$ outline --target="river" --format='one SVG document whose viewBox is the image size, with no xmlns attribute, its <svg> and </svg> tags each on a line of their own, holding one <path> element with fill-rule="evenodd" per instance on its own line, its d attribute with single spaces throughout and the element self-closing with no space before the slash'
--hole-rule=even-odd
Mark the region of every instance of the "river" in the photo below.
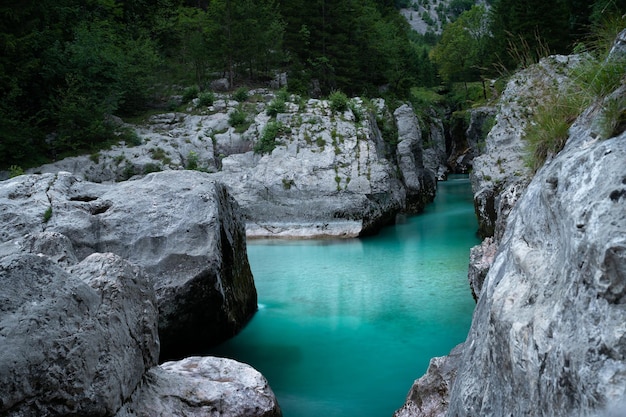
<svg viewBox="0 0 626 417">
<path fill-rule="evenodd" d="M 212 355 L 229 357 L 250 364 L 266 376 L 277 397 L 285 417 L 390 417 L 403 403 L 413 381 L 424 373 L 431 357 L 444 355 L 465 338 L 469 329 L 474 303 L 467 282 L 469 248 L 479 242 L 475 234 L 477 226 L 472 203 L 472 195 L 468 177 L 452 176 L 448 181 L 439 183 L 437 199 L 421 215 L 407 217 L 402 223 L 385 229 L 376 236 L 351 240 L 253 241 L 248 244 L 248 254 L 259 297 L 259 312 L 238 336 L 210 351 Z"/>
</svg>

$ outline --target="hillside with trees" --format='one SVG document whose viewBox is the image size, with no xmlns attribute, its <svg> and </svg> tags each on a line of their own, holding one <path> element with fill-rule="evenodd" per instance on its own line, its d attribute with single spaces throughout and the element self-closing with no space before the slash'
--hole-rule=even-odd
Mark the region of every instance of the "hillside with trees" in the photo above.
<svg viewBox="0 0 626 417">
<path fill-rule="evenodd" d="M 296 0 L 282 3 L 276 0 L 160 0 L 156 2 L 108 0 L 67 0 L 21 1 L 11 0 L 0 5 L 0 170 L 12 166 L 29 167 L 72 154 L 100 149 L 125 137 L 110 116 L 131 117 L 152 108 L 173 108 L 172 96 L 181 95 L 186 87 L 194 86 L 199 91 L 208 91 L 212 80 L 226 77 L 232 90 L 241 86 L 264 86 L 279 73 L 288 73 L 289 91 L 302 95 L 326 95 L 338 89 L 348 94 L 372 97 L 383 95 L 394 100 L 416 100 L 412 92 L 430 90 L 439 95 L 451 90 L 454 83 L 468 84 L 492 79 L 546 53 L 566 53 L 586 39 L 591 27 L 612 16 L 624 20 L 626 0 L 597 0 L 591 4 L 578 0 L 559 0 L 552 2 L 499 0 L 480 2 L 454 0 L 441 7 L 446 17 L 441 35 L 416 33 L 398 11 L 402 7 L 426 7 L 428 0 Z M 453 108 L 465 105 L 452 101 Z"/>
</svg>

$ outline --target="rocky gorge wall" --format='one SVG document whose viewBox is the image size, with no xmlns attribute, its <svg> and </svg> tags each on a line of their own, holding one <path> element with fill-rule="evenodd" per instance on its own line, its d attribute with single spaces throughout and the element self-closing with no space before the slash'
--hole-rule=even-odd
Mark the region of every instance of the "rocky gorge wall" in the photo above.
<svg viewBox="0 0 626 417">
<path fill-rule="evenodd" d="M 190 105 L 187 113 L 165 113 L 152 116 L 145 124 L 128 126 L 136 131 L 140 142 L 135 146 L 120 145 L 94 154 L 69 158 L 28 171 L 32 173 L 71 172 L 79 178 L 98 183 L 113 182 L 144 175 L 148 172 L 178 170 L 192 168 L 208 172 L 214 180 L 225 184 L 241 208 L 245 220 L 247 237 L 309 238 L 314 237 L 352 237 L 375 233 L 380 227 L 393 222 L 398 212 L 420 212 L 436 193 L 436 177 L 445 177 L 447 159 L 445 137 L 442 122 L 431 121 L 428 138 L 423 138 L 423 129 L 411 107 L 405 104 L 391 114 L 383 100 L 374 100 L 368 104 L 357 98 L 351 99 L 352 105 L 341 111 L 332 110 L 329 101 L 312 99 L 305 101 L 291 95 L 281 113 L 270 116 L 266 111 L 277 99 L 276 94 L 267 90 L 250 90 L 247 102 L 236 102 L 225 96 L 210 106 Z M 269 125 L 280 126 L 273 150 L 263 153 L 253 152 Z M 246 114 L 249 126 L 243 130 L 229 122 L 231 114 L 242 111 Z M 385 125 L 388 137 L 383 137 L 379 125 Z"/>
<path fill-rule="evenodd" d="M 470 278 L 477 303 L 467 340 L 447 356 L 432 359 L 427 374 L 415 382 L 403 407 L 396 412 L 395 416 L 580 416 L 623 415 L 626 392 L 626 291 L 626 134 L 623 127 L 607 138 L 602 138 L 598 131 L 602 115 L 610 101 L 621 103 L 622 114 L 626 100 L 626 87 L 622 86 L 602 100 L 588 108 L 572 125 L 565 148 L 551 157 L 532 178 L 515 167 L 523 153 L 521 139 L 525 125 L 514 121 L 525 109 L 510 94 L 517 95 L 521 86 L 538 86 L 541 82 L 566 81 L 560 69 L 575 63 L 576 57 L 552 57 L 512 78 L 503 97 L 496 125 L 487 138 L 487 154 L 477 159 L 473 181 L 477 211 L 488 239 L 472 253 L 472 263 L 479 263 Z M 625 31 L 620 34 L 610 59 L 623 59 L 626 45 Z M 485 274 L 483 283 L 479 271 Z"/>
</svg>

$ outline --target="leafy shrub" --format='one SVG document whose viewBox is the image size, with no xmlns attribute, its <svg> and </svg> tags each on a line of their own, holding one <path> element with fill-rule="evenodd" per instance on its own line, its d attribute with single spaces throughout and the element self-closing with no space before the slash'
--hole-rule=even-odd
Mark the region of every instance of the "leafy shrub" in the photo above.
<svg viewBox="0 0 626 417">
<path fill-rule="evenodd" d="M 254 150 L 255 153 L 260 154 L 270 153 L 274 150 L 277 145 L 276 139 L 283 130 L 284 126 L 279 122 L 273 121 L 269 121 L 263 130 L 259 142 L 255 145 Z"/>
<path fill-rule="evenodd" d="M 182 101 L 183 103 L 187 103 L 198 97 L 199 91 L 198 87 L 194 86 L 193 87 L 189 87 L 184 90 L 182 97 Z"/>
<path fill-rule="evenodd" d="M 271 117 L 275 117 L 278 113 L 284 113 L 286 110 L 286 104 L 284 100 L 278 97 L 277 97 L 269 103 L 266 109 L 266 114 Z"/>
<path fill-rule="evenodd" d="M 233 94 L 232 99 L 239 102 L 244 102 L 248 100 L 249 96 L 248 91 L 248 89 L 244 87 L 239 87 Z"/>
<path fill-rule="evenodd" d="M 121 131 L 119 135 L 119 139 L 125 142 L 126 146 L 130 147 L 137 146 L 141 145 L 142 141 L 141 137 L 137 134 L 135 130 L 131 128 L 126 128 Z"/>
<path fill-rule="evenodd" d="M 12 178 L 25 174 L 24 173 L 23 167 L 15 165 L 11 165 L 9 169 L 9 177 Z"/>
<path fill-rule="evenodd" d="M 190 151 L 187 156 L 187 158 L 186 169 L 190 170 L 194 170 L 198 169 L 199 165 L 199 158 L 197 153 L 193 151 Z"/>
<path fill-rule="evenodd" d="M 331 93 L 329 97 L 330 107 L 333 112 L 344 112 L 348 107 L 348 98 L 345 93 L 337 90 Z"/>
<path fill-rule="evenodd" d="M 291 96 L 289 92 L 288 92 L 286 88 L 283 88 L 279 90 L 277 94 L 277 98 L 285 102 L 289 102 L 291 98 Z"/>
<path fill-rule="evenodd" d="M 143 174 L 145 175 L 150 173 L 162 171 L 162 167 L 158 164 L 152 163 L 148 163 L 144 166 L 143 170 Z"/>
<path fill-rule="evenodd" d="M 232 111 L 229 115 L 229 124 L 234 128 L 236 133 L 243 133 L 248 129 L 252 122 L 248 119 L 248 115 L 240 105 L 238 108 Z"/>
<path fill-rule="evenodd" d="M 202 93 L 198 96 L 198 106 L 210 106 L 214 103 L 215 99 L 215 95 L 211 91 L 207 91 Z"/>
</svg>

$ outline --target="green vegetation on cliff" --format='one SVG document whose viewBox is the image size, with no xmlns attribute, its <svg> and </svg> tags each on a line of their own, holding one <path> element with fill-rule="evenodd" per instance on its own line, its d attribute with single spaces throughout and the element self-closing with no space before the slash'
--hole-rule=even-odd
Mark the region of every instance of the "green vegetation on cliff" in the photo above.
<svg viewBox="0 0 626 417">
<path fill-rule="evenodd" d="M 402 0 L 321 0 L 280 2 L 276 0 L 167 0 L 126 2 L 119 0 L 35 0 L 10 1 L 0 6 L 0 169 L 32 166 L 78 153 L 93 153 L 121 139 L 112 116 L 130 117 L 154 106 L 171 109 L 196 97 L 209 104 L 216 98 L 209 89 L 212 79 L 227 78 L 230 90 L 240 86 L 267 85 L 279 72 L 288 72 L 289 90 L 302 95 L 326 95 L 339 90 L 349 95 L 378 96 L 383 93 L 393 100 L 444 95 L 452 98 L 450 105 L 455 111 L 475 99 L 488 96 L 484 81 L 546 52 L 567 52 L 586 35 L 589 25 L 611 15 L 624 16 L 626 0 L 597 0 L 591 4 L 579 0 L 533 1 L 492 0 L 489 9 L 468 0 L 454 0 L 447 4 L 443 36 L 413 33 L 396 8 L 424 6 L 425 2 Z"/>
</svg>

